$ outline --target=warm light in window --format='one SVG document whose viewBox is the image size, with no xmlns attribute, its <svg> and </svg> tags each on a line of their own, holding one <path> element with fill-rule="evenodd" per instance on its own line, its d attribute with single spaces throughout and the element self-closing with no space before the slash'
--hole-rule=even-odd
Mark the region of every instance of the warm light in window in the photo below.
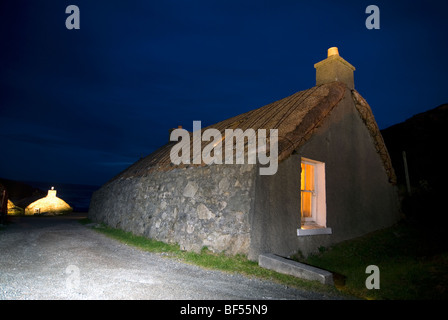
<svg viewBox="0 0 448 320">
<path fill-rule="evenodd" d="M 301 158 L 301 188 L 300 192 L 301 200 L 300 216 L 301 226 L 297 231 L 297 235 L 300 236 L 320 234 L 332 234 L 332 229 L 327 227 L 326 218 L 326 198 L 325 175 L 325 163 L 309 159 Z"/>
<path fill-rule="evenodd" d="M 302 163 L 301 166 L 301 213 L 302 217 L 307 218 L 312 218 L 312 198 L 315 192 L 314 187 L 314 166 L 306 163 Z"/>
</svg>

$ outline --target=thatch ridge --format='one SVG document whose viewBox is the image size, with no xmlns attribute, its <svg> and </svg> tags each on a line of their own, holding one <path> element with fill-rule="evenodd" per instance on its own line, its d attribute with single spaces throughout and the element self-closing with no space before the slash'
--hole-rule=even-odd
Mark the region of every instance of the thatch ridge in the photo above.
<svg viewBox="0 0 448 320">
<path fill-rule="evenodd" d="M 311 136 L 327 116 L 342 99 L 348 89 L 345 84 L 338 81 L 316 86 L 309 89 L 297 92 L 287 97 L 264 106 L 230 118 L 204 128 L 201 131 L 211 128 L 219 130 L 225 140 L 225 129 L 240 129 L 245 130 L 251 128 L 256 131 L 260 129 L 278 129 L 278 158 L 279 162 L 290 156 L 294 150 L 303 145 Z M 115 180 L 149 175 L 154 172 L 169 171 L 175 169 L 190 167 L 205 166 L 204 162 L 200 164 L 183 164 L 175 165 L 171 163 L 170 154 L 171 148 L 178 142 L 170 142 L 146 157 L 138 161 L 112 179 L 110 182 Z M 395 182 L 395 175 L 383 140 L 368 103 L 353 89 L 352 96 L 356 106 L 373 139 L 376 148 L 383 162 L 391 182 Z M 193 139 L 190 139 L 190 150 L 192 150 Z M 208 142 L 202 142 L 202 149 Z"/>
<path fill-rule="evenodd" d="M 388 176 L 391 183 L 395 185 L 397 182 L 396 174 L 393 168 L 391 159 L 388 151 L 382 136 L 379 128 L 374 118 L 371 108 L 367 102 L 356 90 L 352 90 L 352 97 L 355 103 L 355 105 L 362 119 L 370 133 L 377 152 L 380 156 L 382 160 L 383 164 Z"/>
</svg>

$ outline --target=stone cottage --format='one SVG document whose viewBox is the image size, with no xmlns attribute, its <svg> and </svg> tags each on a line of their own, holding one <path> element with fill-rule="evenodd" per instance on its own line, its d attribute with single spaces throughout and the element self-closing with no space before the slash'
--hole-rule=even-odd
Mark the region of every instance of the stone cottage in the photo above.
<svg viewBox="0 0 448 320">
<path fill-rule="evenodd" d="M 330 48 L 326 59 L 314 65 L 316 70 L 316 86 L 267 105 L 209 126 L 220 131 L 226 140 L 225 129 L 230 128 L 274 129 L 278 129 L 278 171 L 272 175 L 259 175 L 260 164 L 172 164 L 170 152 L 176 142 L 169 143 L 134 164 L 107 183 L 93 194 L 88 216 L 95 221 L 169 243 L 177 243 L 185 250 L 199 250 L 205 246 L 216 252 L 247 255 L 249 259 L 257 260 L 260 253 L 271 253 L 288 256 L 297 252 L 307 255 L 319 248 L 390 226 L 399 219 L 398 203 L 395 186 L 396 179 L 388 153 L 370 107 L 365 100 L 354 88 L 354 67 L 339 55 L 337 48 Z"/>
</svg>

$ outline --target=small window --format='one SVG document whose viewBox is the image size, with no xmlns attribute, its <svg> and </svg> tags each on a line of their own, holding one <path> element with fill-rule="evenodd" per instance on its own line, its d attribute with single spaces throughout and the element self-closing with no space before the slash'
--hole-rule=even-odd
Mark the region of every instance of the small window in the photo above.
<svg viewBox="0 0 448 320">
<path fill-rule="evenodd" d="M 327 234 L 331 233 L 331 229 L 326 227 L 326 209 L 325 186 L 325 163 L 302 158 L 301 165 L 301 188 L 300 192 L 301 204 L 300 212 L 301 218 L 301 227 L 298 231 L 298 235 Z"/>
<path fill-rule="evenodd" d="M 315 201 L 316 197 L 315 184 L 315 168 L 313 164 L 302 162 L 301 167 L 301 212 L 302 224 L 306 221 L 314 221 L 316 218 L 316 206 Z"/>
</svg>

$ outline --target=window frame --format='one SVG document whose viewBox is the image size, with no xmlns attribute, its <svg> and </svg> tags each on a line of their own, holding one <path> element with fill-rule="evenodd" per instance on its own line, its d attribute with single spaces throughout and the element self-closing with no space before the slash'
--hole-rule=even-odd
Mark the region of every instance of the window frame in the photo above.
<svg viewBox="0 0 448 320">
<path fill-rule="evenodd" d="M 327 213 L 326 206 L 326 191 L 325 168 L 325 163 L 307 158 L 301 157 L 300 165 L 305 164 L 312 165 L 314 168 L 314 190 L 311 203 L 311 218 L 304 218 L 302 216 L 302 199 L 300 201 L 300 217 L 301 225 L 297 232 L 297 236 L 320 234 L 332 234 L 332 229 L 327 227 L 326 218 Z M 306 191 L 302 191 L 302 181 L 300 181 L 300 197 L 302 198 L 302 192 L 308 192 Z M 314 224 L 314 228 L 306 228 L 308 224 Z M 302 176 L 300 168 L 300 180 Z M 302 224 L 303 218 L 306 222 Z"/>
<path fill-rule="evenodd" d="M 313 190 L 307 190 L 306 182 L 305 184 L 305 188 L 304 190 L 300 189 L 301 195 L 301 221 L 304 220 L 307 222 L 315 222 L 317 217 L 316 208 L 317 210 L 317 195 L 318 191 L 315 189 L 317 189 L 316 178 L 316 165 L 315 163 L 308 160 L 303 160 L 302 158 L 301 164 L 307 165 L 311 165 L 313 168 L 313 181 Z M 311 194 L 311 217 L 303 217 L 302 206 L 303 200 L 302 195 L 303 191 Z M 305 174 L 306 176 L 306 171 Z"/>
</svg>

